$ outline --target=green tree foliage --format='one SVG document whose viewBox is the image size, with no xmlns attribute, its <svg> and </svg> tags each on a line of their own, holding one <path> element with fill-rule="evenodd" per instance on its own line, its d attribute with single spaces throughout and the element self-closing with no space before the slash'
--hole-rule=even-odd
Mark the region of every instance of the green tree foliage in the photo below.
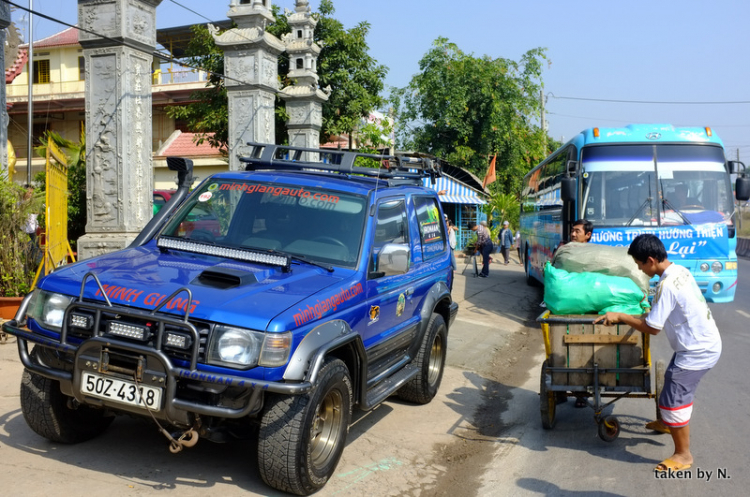
<svg viewBox="0 0 750 497">
<path fill-rule="evenodd" d="M 313 38 L 322 48 L 318 61 L 319 85 L 323 87 L 331 86 L 332 92 L 329 101 L 323 105 L 323 125 L 320 139 L 327 141 L 330 136 L 353 132 L 363 118 L 384 103 L 379 94 L 384 89 L 383 81 L 388 68 L 378 64 L 368 53 L 369 48 L 365 40 L 370 27 L 365 21 L 350 29 L 345 29 L 342 23 L 332 17 L 335 11 L 331 0 L 322 0 L 315 15 L 318 21 Z M 192 131 L 204 134 L 198 143 L 208 139 L 211 145 L 227 153 L 228 133 L 227 94 L 222 75 L 224 71 L 224 59 L 222 50 L 215 45 L 213 38 L 204 26 L 193 26 L 194 35 L 187 49 L 190 64 L 212 72 L 207 83 L 207 89 L 196 92 L 191 96 L 197 102 L 182 106 L 173 106 L 166 109 L 171 118 L 185 120 Z M 278 144 L 286 140 L 285 122 L 287 117 L 283 100 L 276 98 L 276 135 Z M 291 32 L 286 17 L 280 14 L 277 6 L 272 6 L 276 21 L 267 28 L 268 32 L 280 38 L 283 34 Z M 284 53 L 279 58 L 279 77 L 283 87 L 293 82 L 288 78 L 289 66 L 288 56 Z M 215 133 L 210 138 L 204 133 Z"/>
<path fill-rule="evenodd" d="M 64 138 L 52 131 L 45 132 L 41 141 L 42 145 L 35 148 L 35 152 L 42 157 L 46 157 L 47 142 L 50 138 L 54 144 L 65 153 L 68 160 L 68 235 L 71 245 L 75 250 L 76 240 L 85 234 L 86 219 L 86 150 L 85 131 L 82 129 L 79 143 Z M 39 172 L 34 179 L 38 185 L 37 189 L 42 192 L 46 191 L 46 178 L 44 172 Z"/>
<path fill-rule="evenodd" d="M 420 62 L 420 73 L 416 74 L 406 88 L 394 89 L 391 94 L 391 102 L 397 110 L 397 121 L 403 123 L 397 131 L 399 146 L 427 152 L 444 158 L 452 164 L 468 169 L 481 178 L 486 174 L 491 156 L 497 154 L 496 175 L 497 181 L 489 186 L 490 192 L 520 195 L 523 175 L 546 156 L 545 134 L 537 124 L 540 114 L 539 94 L 542 87 L 541 73 L 546 56 L 544 49 L 538 48 L 527 51 L 519 61 L 485 56 L 480 58 L 464 52 L 444 38 L 438 38 Z"/>
<path fill-rule="evenodd" d="M 24 229 L 30 214 L 38 214 L 42 208 L 43 196 L 37 191 L 28 191 L 15 183 L 9 178 L 6 170 L 0 167 L 0 248 L 0 297 L 12 297 L 23 296 L 31 290 L 36 268 L 41 258 L 41 252 L 37 244 L 26 234 Z"/>
<path fill-rule="evenodd" d="M 366 118 L 372 110 L 382 107 L 384 100 L 379 96 L 384 87 L 383 81 L 388 70 L 369 55 L 369 47 L 365 41 L 371 25 L 364 21 L 347 31 L 341 22 L 332 17 L 335 11 L 331 0 L 322 0 L 318 12 L 318 24 L 315 31 L 315 40 L 322 48 L 319 59 L 320 87 L 332 86 L 332 93 L 328 101 L 323 107 L 323 120 L 322 139 L 327 140 L 331 135 L 350 134 L 357 129 L 362 118 Z"/>
<path fill-rule="evenodd" d="M 497 193 L 491 197 L 489 202 L 483 206 L 483 211 L 490 219 L 495 218 L 499 227 L 501 227 L 500 223 L 507 220 L 513 228 L 517 228 L 520 214 L 520 204 L 518 199 L 514 194 Z"/>
<path fill-rule="evenodd" d="M 172 118 L 186 121 L 192 131 L 199 134 L 198 144 L 208 141 L 210 145 L 227 154 L 228 132 L 228 117 L 227 92 L 222 75 L 224 71 L 224 60 L 223 51 L 215 45 L 212 35 L 205 26 L 196 25 L 192 27 L 193 34 L 186 51 L 190 55 L 187 62 L 193 67 L 198 66 L 209 73 L 205 90 L 193 92 L 191 97 L 195 102 L 184 106 L 172 106 L 166 108 L 167 115 Z"/>
</svg>

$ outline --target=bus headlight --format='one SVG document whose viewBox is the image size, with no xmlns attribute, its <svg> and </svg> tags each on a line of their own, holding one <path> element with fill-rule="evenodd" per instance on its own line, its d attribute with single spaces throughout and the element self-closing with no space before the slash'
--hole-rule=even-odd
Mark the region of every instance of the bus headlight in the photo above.
<svg viewBox="0 0 750 497">
<path fill-rule="evenodd" d="M 701 263 L 700 268 L 701 271 L 704 272 L 708 272 L 710 268 L 709 264 L 704 262 L 705 263 Z"/>
<path fill-rule="evenodd" d="M 75 298 L 61 294 L 49 292 L 36 289 L 32 297 L 27 312 L 27 317 L 35 320 L 38 324 L 44 328 L 60 332 L 62 325 L 65 311 Z"/>
<path fill-rule="evenodd" d="M 716 261 L 712 263 L 711 268 L 712 272 L 717 273 L 721 272 L 723 268 L 721 262 Z"/>
</svg>

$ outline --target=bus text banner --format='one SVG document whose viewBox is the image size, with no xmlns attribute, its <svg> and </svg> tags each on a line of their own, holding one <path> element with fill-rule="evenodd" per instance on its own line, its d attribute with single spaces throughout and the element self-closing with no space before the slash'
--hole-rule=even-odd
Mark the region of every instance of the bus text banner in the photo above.
<svg viewBox="0 0 750 497">
<path fill-rule="evenodd" d="M 590 242 L 613 246 L 628 246 L 636 236 L 647 233 L 657 235 L 664 244 L 670 258 L 725 258 L 729 250 L 728 243 L 727 228 L 725 224 L 716 223 L 697 226 L 678 226 L 654 228 L 644 228 L 636 229 L 632 227 L 620 228 L 595 228 Z"/>
</svg>

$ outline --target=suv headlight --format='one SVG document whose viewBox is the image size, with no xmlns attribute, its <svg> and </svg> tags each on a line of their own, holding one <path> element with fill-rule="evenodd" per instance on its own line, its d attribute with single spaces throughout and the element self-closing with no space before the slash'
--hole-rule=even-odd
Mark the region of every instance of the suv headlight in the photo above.
<svg viewBox="0 0 750 497">
<path fill-rule="evenodd" d="M 276 367 L 284 365 L 288 360 L 291 348 L 291 333 L 266 333 L 235 327 L 220 325 L 214 329 L 209 346 L 207 359 L 210 364 L 233 367 L 250 368 L 255 366 Z"/>
<path fill-rule="evenodd" d="M 60 332 L 62 325 L 65 311 L 75 298 L 65 295 L 36 289 L 33 294 L 27 312 L 27 317 L 34 319 L 38 324 L 44 328 Z"/>
</svg>

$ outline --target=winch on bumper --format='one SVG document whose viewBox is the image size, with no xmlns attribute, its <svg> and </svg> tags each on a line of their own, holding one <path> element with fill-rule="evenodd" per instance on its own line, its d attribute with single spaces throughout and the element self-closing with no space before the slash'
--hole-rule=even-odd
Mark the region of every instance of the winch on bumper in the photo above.
<svg viewBox="0 0 750 497">
<path fill-rule="evenodd" d="M 263 404 L 262 392 L 266 391 L 292 395 L 305 393 L 311 389 L 310 381 L 291 383 L 272 382 L 198 370 L 199 359 L 205 354 L 205 343 L 211 324 L 189 322 L 187 312 L 183 318 L 157 313 L 159 308 L 149 312 L 125 307 L 76 300 L 66 309 L 59 341 L 27 328 L 25 318 L 30 296 L 24 300 L 15 319 L 5 323 L 4 330 L 18 338 L 19 355 L 26 368 L 44 377 L 58 381 L 62 392 L 82 404 L 142 415 L 152 415 L 175 426 L 189 427 L 194 424 L 196 415 L 223 418 L 239 418 L 259 413 Z M 167 339 L 174 336 L 188 337 L 188 347 L 179 348 L 168 345 Z M 87 326 L 76 327 L 71 325 L 71 316 L 81 317 L 76 321 Z M 36 345 L 36 354 L 30 354 L 28 343 Z M 114 336 L 113 331 L 130 337 Z"/>
</svg>

